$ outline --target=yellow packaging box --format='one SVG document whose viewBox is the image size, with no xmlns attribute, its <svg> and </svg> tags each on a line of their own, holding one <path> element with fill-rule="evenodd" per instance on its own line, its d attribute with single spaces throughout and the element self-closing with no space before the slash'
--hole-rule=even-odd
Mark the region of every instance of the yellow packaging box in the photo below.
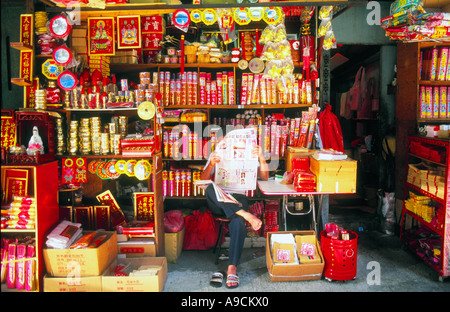
<svg viewBox="0 0 450 312">
<path fill-rule="evenodd" d="M 165 233 L 165 255 L 167 259 L 168 262 L 172 263 L 176 263 L 182 251 L 183 244 L 184 240 L 185 229 L 183 226 L 183 228 L 180 232 L 174 233 Z"/>
<path fill-rule="evenodd" d="M 317 160 L 313 157 L 310 157 L 310 171 L 315 174 L 317 179 L 316 190 L 322 193 L 356 193 L 357 171 L 357 161 L 352 159 L 328 161 L 329 160 Z"/>
<path fill-rule="evenodd" d="M 141 257 L 139 258 L 116 258 L 113 262 L 105 271 L 102 276 L 102 292 L 162 292 L 167 278 L 167 261 L 165 257 Z M 152 269 L 155 273 L 154 275 L 128 276 L 114 276 L 114 269 L 117 264 L 130 265 L 130 271 L 148 268 Z"/>
<path fill-rule="evenodd" d="M 102 277 L 100 276 L 78 277 L 74 276 L 62 277 L 51 277 L 46 274 L 44 277 L 44 292 L 102 292 Z"/>
<path fill-rule="evenodd" d="M 105 269 L 117 256 L 117 239 L 116 232 L 112 231 L 106 231 L 104 232 L 99 232 L 99 235 L 107 235 L 105 240 L 98 248 L 74 249 L 54 249 L 44 248 L 43 251 L 44 260 L 48 276 L 57 277 L 78 276 L 82 277 L 89 276 L 100 276 Z"/>
</svg>

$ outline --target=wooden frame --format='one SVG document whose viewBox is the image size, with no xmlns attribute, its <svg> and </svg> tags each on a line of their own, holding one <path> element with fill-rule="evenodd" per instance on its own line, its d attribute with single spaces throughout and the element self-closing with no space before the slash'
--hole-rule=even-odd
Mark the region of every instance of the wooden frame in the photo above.
<svg viewBox="0 0 450 312">
<path fill-rule="evenodd" d="M 117 16 L 117 45 L 118 49 L 130 49 L 141 48 L 142 44 L 141 27 L 141 19 L 140 15 L 128 16 Z"/>
</svg>

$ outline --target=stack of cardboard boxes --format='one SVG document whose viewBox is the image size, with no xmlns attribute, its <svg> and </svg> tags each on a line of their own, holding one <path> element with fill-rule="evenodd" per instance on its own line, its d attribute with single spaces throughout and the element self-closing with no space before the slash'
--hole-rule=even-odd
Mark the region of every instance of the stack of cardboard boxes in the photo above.
<svg viewBox="0 0 450 312">
<path fill-rule="evenodd" d="M 128 258 L 124 255 L 118 253 L 118 238 L 116 232 L 104 232 L 107 236 L 106 240 L 96 248 L 74 249 L 53 249 L 45 248 L 43 251 L 45 264 L 47 273 L 44 277 L 44 291 L 49 292 L 115 292 L 130 291 L 132 292 L 143 291 L 159 292 L 163 290 L 165 282 L 167 278 L 167 261 L 165 257 L 150 257 Z M 116 274 L 119 266 L 128 267 L 133 274 Z M 145 271 L 145 274 L 140 274 L 136 271 Z"/>
</svg>

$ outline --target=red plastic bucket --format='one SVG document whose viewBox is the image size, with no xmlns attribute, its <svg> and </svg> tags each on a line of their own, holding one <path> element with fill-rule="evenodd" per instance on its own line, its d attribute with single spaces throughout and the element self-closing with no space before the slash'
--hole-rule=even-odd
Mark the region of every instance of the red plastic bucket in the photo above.
<svg viewBox="0 0 450 312">
<path fill-rule="evenodd" d="M 349 240 L 345 240 L 331 239 L 326 236 L 326 231 L 321 231 L 321 246 L 323 255 L 325 260 L 324 273 L 323 272 L 324 277 L 333 280 L 350 280 L 356 277 L 357 271 L 357 241 L 358 235 L 352 231 L 348 231 L 350 238 Z"/>
</svg>

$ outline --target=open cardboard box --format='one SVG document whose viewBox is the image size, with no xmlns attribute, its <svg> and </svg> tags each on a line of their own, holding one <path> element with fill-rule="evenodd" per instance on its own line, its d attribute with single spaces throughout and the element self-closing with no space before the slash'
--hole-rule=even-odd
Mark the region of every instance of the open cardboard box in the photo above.
<svg viewBox="0 0 450 312">
<path fill-rule="evenodd" d="M 148 257 L 130 258 L 118 257 L 113 262 L 105 271 L 102 276 L 102 292 L 162 292 L 167 278 L 168 267 L 167 269 L 167 261 L 165 257 Z M 157 275 L 151 276 L 114 276 L 114 269 L 118 263 L 126 265 L 129 264 L 132 270 L 136 270 L 143 266 L 156 266 L 160 267 Z"/>
<path fill-rule="evenodd" d="M 74 249 L 56 249 L 44 248 L 43 253 L 47 274 L 53 277 L 65 277 L 75 275 L 82 277 L 89 276 L 100 276 L 105 269 L 117 256 L 117 237 L 115 231 L 106 231 L 104 232 L 99 232 L 99 235 L 106 234 L 106 239 L 98 248 Z"/>
<path fill-rule="evenodd" d="M 324 267 L 324 259 L 321 250 L 319 241 L 316 239 L 317 248 L 316 249 L 319 255 L 322 260 L 321 263 L 297 264 L 278 264 L 274 263 L 272 256 L 270 240 L 272 234 L 286 234 L 290 233 L 294 235 L 313 235 L 317 236 L 314 231 L 291 231 L 289 232 L 268 232 L 266 240 L 266 263 L 268 270 L 269 276 L 272 282 L 300 281 L 305 280 L 317 280 L 321 278 Z"/>
</svg>

